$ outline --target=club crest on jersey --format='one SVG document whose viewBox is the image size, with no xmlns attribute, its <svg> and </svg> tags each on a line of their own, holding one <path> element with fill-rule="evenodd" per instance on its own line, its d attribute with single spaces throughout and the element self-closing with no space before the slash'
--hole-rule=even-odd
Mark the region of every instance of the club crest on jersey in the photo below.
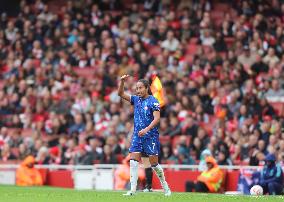
<svg viewBox="0 0 284 202">
<path fill-rule="evenodd" d="M 146 106 L 145 105 L 144 110 L 148 110 L 148 107 Z"/>
</svg>

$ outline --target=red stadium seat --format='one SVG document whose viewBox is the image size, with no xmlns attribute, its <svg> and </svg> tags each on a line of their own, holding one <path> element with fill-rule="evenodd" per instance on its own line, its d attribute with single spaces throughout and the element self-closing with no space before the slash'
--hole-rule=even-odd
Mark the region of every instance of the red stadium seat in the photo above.
<svg viewBox="0 0 284 202">
<path fill-rule="evenodd" d="M 155 56 L 160 55 L 162 52 L 162 50 L 160 46 L 149 46 L 148 50 L 150 54 L 150 55 Z"/>
<path fill-rule="evenodd" d="M 214 26 L 220 27 L 224 19 L 224 12 L 222 11 L 217 10 L 213 10 L 211 13 L 212 22 L 216 25 Z"/>
<path fill-rule="evenodd" d="M 62 6 L 63 6 L 67 3 L 63 0 L 56 0 L 56 3 L 53 2 L 55 1 L 48 1 L 48 6 L 50 11 L 54 13 L 58 13 L 58 12 Z"/>
<path fill-rule="evenodd" d="M 94 160 L 94 162 L 92 163 L 96 164 L 100 164 L 100 160 Z"/>
<path fill-rule="evenodd" d="M 190 42 L 188 43 L 193 44 L 197 44 L 199 40 L 199 38 L 197 37 L 192 37 L 191 39 L 190 37 Z"/>
<path fill-rule="evenodd" d="M 211 124 L 209 124 L 201 123 L 200 126 L 201 127 L 205 130 L 208 135 L 211 136 L 213 134 L 213 130 L 211 129 L 213 129 Z"/>
<path fill-rule="evenodd" d="M 235 165 L 240 165 L 241 163 L 241 161 L 239 160 L 234 160 L 233 163 Z"/>
<path fill-rule="evenodd" d="M 224 60 L 225 60 L 227 56 L 227 52 L 219 52 L 220 57 Z"/>
<path fill-rule="evenodd" d="M 112 17 L 116 17 L 120 15 L 121 15 L 121 11 L 110 11 L 112 12 L 108 12 Z"/>
<path fill-rule="evenodd" d="M 3 88 L 5 84 L 5 80 L 0 80 L 0 89 L 4 89 Z"/>
<path fill-rule="evenodd" d="M 233 20 L 237 18 L 238 16 L 238 12 L 234 9 L 231 8 L 229 14 L 230 12 L 230 15 Z"/>
<path fill-rule="evenodd" d="M 159 140 L 162 145 L 167 144 L 171 142 L 171 137 L 169 136 L 159 136 Z"/>
<path fill-rule="evenodd" d="M 224 39 L 228 48 L 232 46 L 235 41 L 234 37 L 225 37 Z"/>
<path fill-rule="evenodd" d="M 8 134 L 11 135 L 12 135 L 19 132 L 21 129 L 19 128 L 8 128 Z"/>
<path fill-rule="evenodd" d="M 192 62 L 193 64 L 194 56 L 195 55 L 190 54 L 186 54 L 185 59 L 186 62 L 191 64 Z"/>
<path fill-rule="evenodd" d="M 33 59 L 33 64 L 35 68 L 40 68 L 41 64 L 41 60 L 39 59 Z"/>
<path fill-rule="evenodd" d="M 224 12 L 220 11 L 222 12 L 214 10 L 213 10 L 210 15 L 211 15 L 211 18 L 215 20 L 216 19 L 222 19 L 224 16 Z"/>
<path fill-rule="evenodd" d="M 133 2 L 134 4 L 133 0 L 124 0 L 123 3 L 126 8 L 131 9 Z"/>
<path fill-rule="evenodd" d="M 224 3 L 215 3 L 213 6 L 213 10 L 217 12 L 217 11 L 222 12 L 227 12 L 230 6 L 228 5 L 230 4 Z"/>
<path fill-rule="evenodd" d="M 172 143 L 172 148 L 175 148 L 178 143 L 179 143 L 180 139 L 181 136 L 177 135 L 178 136 L 174 136 L 174 138 L 172 140 L 171 145 Z M 191 136 L 184 136 L 186 137 L 186 141 L 185 144 L 189 147 L 191 139 Z"/>
<path fill-rule="evenodd" d="M 12 148 L 11 149 L 11 153 L 13 154 L 18 158 L 20 154 L 19 149 L 20 148 L 14 147 Z"/>
<path fill-rule="evenodd" d="M 117 154 L 116 157 L 119 164 L 121 164 L 124 158 L 125 158 L 123 154 Z"/>
<path fill-rule="evenodd" d="M 12 160 L 2 161 L 1 159 L 0 163 L 2 166 L 3 164 L 6 165 L 12 164 L 10 165 L 15 164 L 19 164 L 22 162 L 19 160 Z"/>
<path fill-rule="evenodd" d="M 200 46 L 196 44 L 189 44 L 187 47 L 187 53 L 193 55 L 197 53 L 199 49 Z"/>
<path fill-rule="evenodd" d="M 22 129 L 21 132 L 21 136 L 24 137 L 31 137 L 32 136 L 34 132 L 33 129 L 29 128 L 25 128 L 27 129 Z"/>
<path fill-rule="evenodd" d="M 211 11 L 211 16 L 212 20 L 216 27 L 220 27 L 221 26 L 224 19 L 224 16 L 228 9 L 229 9 L 227 4 L 220 3 L 218 4 L 214 5 L 212 13 Z"/>
<path fill-rule="evenodd" d="M 179 136 L 174 136 L 172 140 L 171 141 L 172 148 L 175 148 L 179 141 L 180 136 L 178 135 Z"/>
<path fill-rule="evenodd" d="M 282 117 L 284 116 L 284 102 L 269 102 L 269 103 L 273 108 L 276 112 L 277 114 L 278 115 Z"/>
<path fill-rule="evenodd" d="M 209 54 L 212 52 L 213 48 L 214 47 L 208 46 L 202 46 L 202 48 L 204 52 L 204 54 L 208 55 Z"/>
<path fill-rule="evenodd" d="M 77 68 L 73 68 L 73 69 L 78 76 L 84 78 L 89 79 L 93 78 L 95 70 L 94 68 L 87 67 L 83 68 L 75 67 Z"/>
<path fill-rule="evenodd" d="M 209 115 L 209 123 L 212 125 L 214 125 L 217 119 L 214 115 Z"/>
<path fill-rule="evenodd" d="M 162 159 L 161 162 L 161 164 L 167 164 L 167 160 Z"/>
<path fill-rule="evenodd" d="M 172 165 L 176 164 L 176 161 L 174 160 L 166 160 L 166 164 Z"/>
</svg>

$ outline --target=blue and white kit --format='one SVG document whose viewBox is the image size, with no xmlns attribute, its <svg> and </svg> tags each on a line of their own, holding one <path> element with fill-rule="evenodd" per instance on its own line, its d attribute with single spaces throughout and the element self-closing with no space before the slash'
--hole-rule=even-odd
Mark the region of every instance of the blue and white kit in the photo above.
<svg viewBox="0 0 284 202">
<path fill-rule="evenodd" d="M 130 147 L 129 152 L 139 152 L 148 155 L 158 155 L 160 150 L 159 136 L 158 127 L 157 125 L 154 127 L 144 135 L 141 138 L 138 134 L 139 131 L 145 128 L 150 125 L 150 124 L 154 119 L 153 112 L 156 111 L 160 111 L 160 107 L 158 101 L 154 96 L 150 95 L 146 98 L 140 98 L 142 97 L 132 95 L 131 98 L 131 104 L 134 105 L 134 130 L 132 138 L 132 142 Z"/>
</svg>

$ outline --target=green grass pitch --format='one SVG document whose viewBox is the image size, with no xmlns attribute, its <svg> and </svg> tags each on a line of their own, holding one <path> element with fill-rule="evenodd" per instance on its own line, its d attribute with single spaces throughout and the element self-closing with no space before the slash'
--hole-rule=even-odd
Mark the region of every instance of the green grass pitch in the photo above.
<svg viewBox="0 0 284 202">
<path fill-rule="evenodd" d="M 162 192 L 144 193 L 139 193 L 135 196 L 128 197 L 121 195 L 126 192 L 108 191 L 79 191 L 70 189 L 66 189 L 46 187 L 27 187 L 5 186 L 0 186 L 0 202 L 110 202 L 108 201 L 119 202 L 162 202 L 166 201 L 173 202 L 243 202 L 241 201 L 248 202 L 280 202 L 284 202 L 284 196 L 263 196 L 259 197 L 245 196 L 235 196 L 215 194 L 208 194 L 186 193 L 173 193 L 171 197 L 165 197 Z"/>
</svg>

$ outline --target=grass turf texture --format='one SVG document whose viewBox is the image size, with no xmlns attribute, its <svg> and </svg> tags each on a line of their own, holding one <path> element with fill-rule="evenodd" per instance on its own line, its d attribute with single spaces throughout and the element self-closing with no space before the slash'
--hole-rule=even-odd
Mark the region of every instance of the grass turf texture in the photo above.
<svg viewBox="0 0 284 202">
<path fill-rule="evenodd" d="M 27 187 L 5 186 L 0 186 L 0 202 L 106 202 L 110 201 L 117 202 L 129 202 L 133 201 L 138 202 L 162 202 L 166 201 L 173 202 L 237 202 L 254 202 L 252 201 L 261 202 L 284 202 L 284 196 L 262 196 L 258 197 L 248 196 L 235 196 L 215 194 L 208 194 L 186 193 L 173 193 L 171 197 L 165 197 L 162 192 L 144 193 L 139 193 L 135 196 L 128 197 L 121 195 L 126 192 L 108 191 L 79 191 L 70 189 L 66 189 L 46 187 Z"/>
</svg>

